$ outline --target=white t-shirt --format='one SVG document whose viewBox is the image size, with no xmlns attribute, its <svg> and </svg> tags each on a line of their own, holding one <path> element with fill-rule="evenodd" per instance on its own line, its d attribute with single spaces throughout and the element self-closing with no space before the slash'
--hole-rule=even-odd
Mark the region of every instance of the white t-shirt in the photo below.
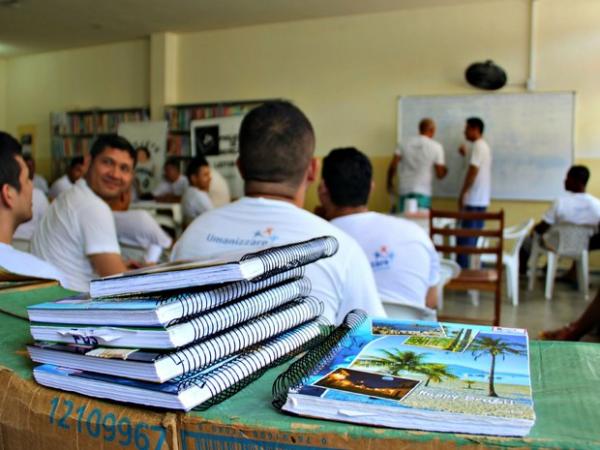
<svg viewBox="0 0 600 450">
<path fill-rule="evenodd" d="M 185 224 L 189 224 L 198 216 L 213 208 L 213 205 L 208 193 L 201 190 L 193 186 L 189 186 L 185 192 L 181 202 L 182 208 L 182 212 Z"/>
<path fill-rule="evenodd" d="M 146 250 L 148 255 L 152 253 L 160 255 L 163 249 L 169 248 L 172 243 L 172 239 L 160 226 L 148 211 L 142 210 L 129 210 L 127 211 L 113 211 L 117 235 L 119 242 L 123 244 L 142 248 Z M 151 260 L 146 262 L 157 262 Z"/>
<path fill-rule="evenodd" d="M 215 208 L 225 205 L 231 202 L 231 196 L 229 186 L 227 181 L 219 171 L 211 167 L 211 181 L 208 193 L 212 202 L 212 203 Z"/>
<path fill-rule="evenodd" d="M 53 199 L 57 198 L 61 193 L 71 188 L 73 185 L 66 174 L 54 181 L 50 187 L 49 196 Z"/>
<path fill-rule="evenodd" d="M 169 182 L 163 179 L 159 184 L 151 193 L 156 197 L 169 194 L 182 197 L 184 193 L 189 184 L 187 177 L 182 175 L 174 182 Z"/>
<path fill-rule="evenodd" d="M 13 239 L 31 240 L 36 229 L 46 212 L 49 205 L 47 197 L 40 189 L 34 188 L 32 195 L 32 219 L 18 226 L 13 235 Z"/>
<path fill-rule="evenodd" d="M 332 257 L 323 259 L 306 267 L 306 274 L 312 284 L 312 294 L 324 303 L 324 316 L 333 322 L 339 323 L 351 309 L 360 308 L 373 316 L 386 317 L 378 295 L 372 272 L 365 254 L 357 243 L 345 233 L 324 220 L 288 202 L 271 199 L 244 197 L 234 203 L 209 211 L 195 219 L 175 244 L 172 254 L 172 260 L 196 258 L 205 259 L 218 257 L 224 253 L 245 250 L 251 251 L 262 247 L 278 245 L 305 240 L 320 236 L 329 235 L 336 237 L 339 243 L 339 251 Z"/>
<path fill-rule="evenodd" d="M 90 255 L 105 253 L 121 254 L 118 242 L 113 215 L 108 205 L 89 188 L 84 178 L 76 182 L 73 188 L 66 191 L 51 204 L 34 235 L 32 242 L 32 253 L 60 268 L 65 275 L 65 287 L 82 292 L 89 291 L 89 281 L 97 276 L 88 257 Z"/>
<path fill-rule="evenodd" d="M 40 190 L 46 195 L 48 195 L 48 191 L 49 189 L 47 181 L 44 177 L 38 174 L 34 174 L 33 181 L 33 183 L 34 187 Z"/>
<path fill-rule="evenodd" d="M 600 200 L 593 196 L 587 193 L 577 193 L 567 192 L 566 194 L 558 198 L 543 216 L 543 221 L 551 225 L 566 222 L 582 225 L 592 225 L 597 226 L 600 222 Z"/>
<path fill-rule="evenodd" d="M 55 267 L 47 262 L 40 259 L 31 254 L 20 251 L 5 243 L 0 243 L 0 272 L 5 271 L 26 277 L 31 277 L 52 280 L 58 280 L 64 287 L 64 275 Z"/>
<path fill-rule="evenodd" d="M 428 289 L 438 284 L 440 268 L 439 257 L 429 237 L 421 227 L 407 220 L 372 212 L 366 212 L 339 217 L 330 222 L 356 239 L 366 253 L 373 270 L 380 298 L 385 302 L 410 305 L 422 308 L 426 306 L 425 302 Z"/>
<path fill-rule="evenodd" d="M 490 205 L 491 191 L 491 173 L 492 159 L 491 150 L 487 143 L 481 138 L 473 143 L 470 158 L 469 164 L 478 167 L 478 173 L 472 186 L 466 194 L 465 205 L 481 207 L 486 207 Z"/>
<path fill-rule="evenodd" d="M 411 193 L 416 193 L 431 196 L 432 190 L 432 178 L 435 165 L 445 165 L 444 151 L 441 144 L 425 135 L 419 135 L 410 139 L 403 145 L 397 148 L 395 154 L 402 157 L 398 167 L 399 185 L 399 194 L 403 195 Z"/>
</svg>

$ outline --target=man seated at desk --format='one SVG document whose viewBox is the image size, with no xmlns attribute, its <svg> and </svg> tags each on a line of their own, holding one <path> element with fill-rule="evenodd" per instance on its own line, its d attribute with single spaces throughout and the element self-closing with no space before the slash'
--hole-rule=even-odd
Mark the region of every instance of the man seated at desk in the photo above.
<svg viewBox="0 0 600 450">
<path fill-rule="evenodd" d="M 369 196 L 374 186 L 372 179 L 372 166 L 368 158 L 354 147 L 334 149 L 323 159 L 322 179 L 318 189 L 318 193 L 325 218 L 357 240 L 367 255 L 374 273 L 380 298 L 385 302 L 411 306 L 421 309 L 425 307 L 435 309 L 437 301 L 437 288 L 440 268 L 439 257 L 428 235 L 418 225 L 406 220 L 369 211 L 367 207 Z"/>
<path fill-rule="evenodd" d="M 29 171 L 21 154 L 21 145 L 9 134 L 0 131 L 0 275 L 7 271 L 14 274 L 61 281 L 63 276 L 54 266 L 27 253 L 14 249 L 11 245 L 13 235 L 18 226 L 32 219 L 32 199 L 33 183 L 29 175 Z"/>
<path fill-rule="evenodd" d="M 184 225 L 188 225 L 198 216 L 213 208 L 213 205 L 209 193 L 212 177 L 212 171 L 205 157 L 203 156 L 198 156 L 189 162 L 186 173 L 188 179 L 189 185 L 185 192 L 181 202 Z"/>
<path fill-rule="evenodd" d="M 56 198 L 63 192 L 71 188 L 84 174 L 84 161 L 83 157 L 75 157 L 70 160 L 67 170 L 67 173 L 53 182 L 49 191 L 49 196 L 51 200 Z"/>
<path fill-rule="evenodd" d="M 313 295 L 324 303 L 324 316 L 338 324 L 351 309 L 360 308 L 375 316 L 385 316 L 368 261 L 359 245 L 347 234 L 320 218 L 303 209 L 306 190 L 316 177 L 317 163 L 314 157 L 315 141 L 314 131 L 307 117 L 290 102 L 265 102 L 245 116 L 240 127 L 238 168 L 244 181 L 245 196 L 233 203 L 204 213 L 191 223 L 173 249 L 172 259 L 213 258 L 232 251 L 250 251 L 267 246 L 280 245 L 327 235 L 335 236 L 339 243 L 339 250 L 334 256 L 320 260 L 306 267 L 306 273 L 312 284 Z"/>
<path fill-rule="evenodd" d="M 181 174 L 180 166 L 178 161 L 174 159 L 169 159 L 164 163 L 163 179 L 157 187 L 152 192 L 155 200 L 161 202 L 167 202 L 176 203 L 180 202 L 183 195 L 188 186 L 188 181 L 186 177 Z"/>
<path fill-rule="evenodd" d="M 100 276 L 106 276 L 125 272 L 128 268 L 121 256 L 113 215 L 107 202 L 119 197 L 125 192 L 130 190 L 135 166 L 135 152 L 128 140 L 116 135 L 103 135 L 95 141 L 85 162 L 87 169 L 86 175 L 75 183 L 73 187 L 58 197 L 50 206 L 34 235 L 32 243 L 32 252 L 62 269 L 65 274 L 65 288 L 81 291 L 89 291 L 89 280 Z"/>
</svg>

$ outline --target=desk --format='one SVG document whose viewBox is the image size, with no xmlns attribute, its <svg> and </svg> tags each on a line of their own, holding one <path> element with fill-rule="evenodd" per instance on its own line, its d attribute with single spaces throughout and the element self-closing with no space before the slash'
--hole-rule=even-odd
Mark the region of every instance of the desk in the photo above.
<svg viewBox="0 0 600 450">
<path fill-rule="evenodd" d="M 182 230 L 183 218 L 181 203 L 179 203 L 148 201 L 138 201 L 131 204 L 129 209 L 141 209 L 149 211 L 157 220 L 160 225 L 166 226 L 175 230 L 176 238 L 180 235 Z M 163 213 L 165 212 L 169 213 L 166 215 Z"/>
<path fill-rule="evenodd" d="M 175 450 L 263 448 L 303 449 L 308 448 L 380 448 L 441 449 L 452 448 L 464 450 L 485 449 L 562 448 L 587 450 L 600 448 L 600 345 L 584 343 L 553 343 L 533 341 L 531 345 L 531 369 L 537 422 L 527 438 L 502 438 L 386 429 L 360 426 L 283 415 L 272 408 L 270 404 L 272 382 L 283 367 L 272 369 L 259 380 L 228 400 L 204 412 L 175 413 L 118 404 L 40 387 L 31 380 L 32 365 L 23 347 L 29 339 L 27 321 L 0 313 L 0 449 L 21 450 L 54 449 L 102 449 Z M 25 305 L 61 297 L 66 293 L 56 286 L 35 291 L 0 296 L 0 308 L 22 315 Z M 115 420 L 120 429 L 114 429 Z"/>
</svg>

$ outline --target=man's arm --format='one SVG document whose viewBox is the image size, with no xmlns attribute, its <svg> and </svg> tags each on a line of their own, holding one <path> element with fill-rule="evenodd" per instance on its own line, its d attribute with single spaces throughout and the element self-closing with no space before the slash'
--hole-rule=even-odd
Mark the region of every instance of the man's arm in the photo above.
<svg viewBox="0 0 600 450">
<path fill-rule="evenodd" d="M 387 189 L 389 193 L 393 193 L 393 183 L 394 177 L 396 173 L 398 165 L 401 159 L 401 155 L 394 155 L 394 156 L 389 165 L 387 173 Z"/>
<path fill-rule="evenodd" d="M 100 253 L 98 254 L 88 255 L 91 263 L 96 273 L 102 277 L 126 272 L 128 269 L 126 265 L 119 254 L 115 253 Z"/>
<path fill-rule="evenodd" d="M 441 164 L 435 164 L 434 167 L 436 175 L 436 176 L 438 179 L 442 179 L 447 175 L 448 171 L 447 167 L 445 165 Z"/>
<path fill-rule="evenodd" d="M 479 171 L 479 167 L 470 164 L 466 175 L 464 181 L 459 198 L 459 208 L 463 210 L 464 204 L 464 199 L 467 193 L 473 185 Z"/>
<path fill-rule="evenodd" d="M 438 295 L 437 286 L 433 286 L 428 289 L 428 290 L 426 294 L 426 305 L 428 308 L 435 309 L 437 308 L 437 303 Z"/>
</svg>

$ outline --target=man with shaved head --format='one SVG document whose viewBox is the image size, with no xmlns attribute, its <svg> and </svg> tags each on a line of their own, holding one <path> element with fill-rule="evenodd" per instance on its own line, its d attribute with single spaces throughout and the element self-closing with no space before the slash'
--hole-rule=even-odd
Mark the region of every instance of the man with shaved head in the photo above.
<svg viewBox="0 0 600 450">
<path fill-rule="evenodd" d="M 433 172 L 440 179 L 444 178 L 448 172 L 445 164 L 444 151 L 442 145 L 433 139 L 436 129 L 435 122 L 429 118 L 423 118 L 419 124 L 419 135 L 411 138 L 397 148 L 388 169 L 387 178 L 388 192 L 393 193 L 394 177 L 398 171 L 398 190 L 399 198 L 395 208 L 397 212 L 403 212 L 406 199 L 416 199 L 418 207 L 422 209 L 429 209 L 431 205 L 432 181 Z"/>
</svg>

